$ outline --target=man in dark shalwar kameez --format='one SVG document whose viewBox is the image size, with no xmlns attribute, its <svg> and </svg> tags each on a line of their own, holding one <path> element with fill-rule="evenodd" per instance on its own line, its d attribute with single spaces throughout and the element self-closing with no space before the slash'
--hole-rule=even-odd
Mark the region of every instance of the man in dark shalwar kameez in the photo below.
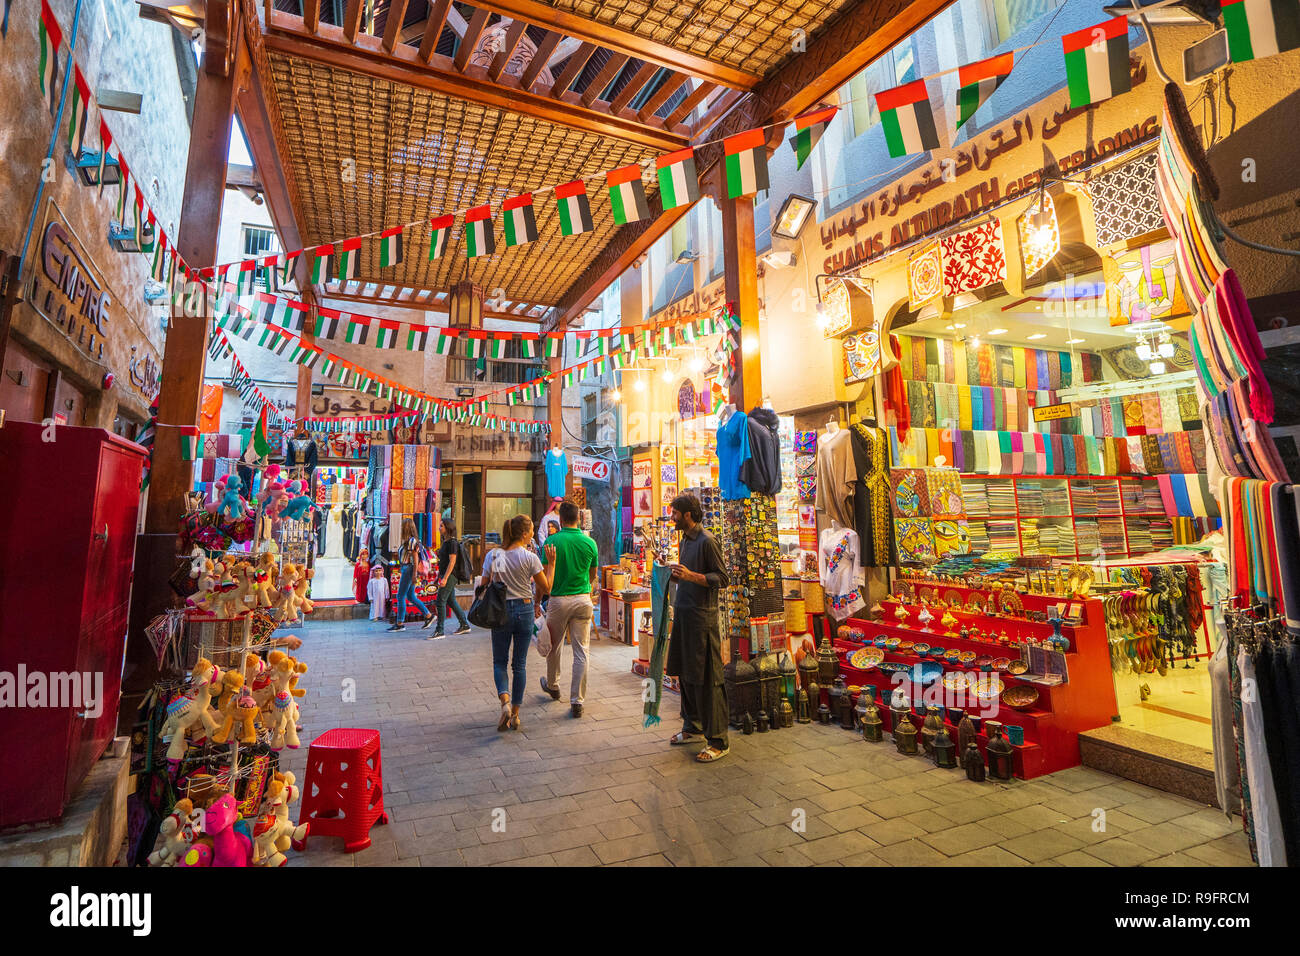
<svg viewBox="0 0 1300 956">
<path fill-rule="evenodd" d="M 680 562 L 672 567 L 672 577 L 677 583 L 673 620 L 665 672 L 679 679 L 683 729 L 669 741 L 674 745 L 684 745 L 704 738 L 708 745 L 696 756 L 699 762 L 711 762 L 722 758 L 729 752 L 728 731 L 728 707 L 724 690 L 718 608 L 718 591 L 729 583 L 722 551 L 715 538 L 701 527 L 702 511 L 699 500 L 691 495 L 681 495 L 671 502 L 671 513 L 675 528 L 683 533 L 679 548 Z"/>
</svg>

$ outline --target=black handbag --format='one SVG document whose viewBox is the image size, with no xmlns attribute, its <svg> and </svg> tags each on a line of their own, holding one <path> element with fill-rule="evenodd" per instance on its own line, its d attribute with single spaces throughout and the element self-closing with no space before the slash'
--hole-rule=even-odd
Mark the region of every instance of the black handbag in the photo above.
<svg viewBox="0 0 1300 956">
<path fill-rule="evenodd" d="M 474 600 L 468 612 L 468 620 L 476 626 L 487 629 L 494 629 L 506 626 L 508 619 L 506 605 L 506 586 L 504 582 L 494 581 L 481 587 L 476 591 Z"/>
</svg>

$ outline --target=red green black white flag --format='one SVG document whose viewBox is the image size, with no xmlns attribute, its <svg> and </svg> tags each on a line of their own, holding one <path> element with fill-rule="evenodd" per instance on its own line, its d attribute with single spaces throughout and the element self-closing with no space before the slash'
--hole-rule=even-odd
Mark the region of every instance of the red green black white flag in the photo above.
<svg viewBox="0 0 1300 956">
<path fill-rule="evenodd" d="M 305 330 L 310 313 L 310 307 L 304 303 L 291 299 L 283 299 L 282 304 L 282 315 L 284 323 L 291 331 L 300 332 Z"/>
<path fill-rule="evenodd" d="M 452 348 L 456 337 L 440 331 L 435 347 L 436 354 L 441 355 L 448 355 L 452 353 Z"/>
<path fill-rule="evenodd" d="M 875 96 L 891 157 L 897 158 L 912 154 L 940 148 L 940 143 L 929 99 L 925 80 L 921 79 L 905 85 L 881 92 Z"/>
<path fill-rule="evenodd" d="M 400 226 L 380 232 L 380 267 L 385 268 L 398 265 L 403 259 L 403 227 Z"/>
<path fill-rule="evenodd" d="M 336 337 L 341 317 L 341 313 L 335 310 L 317 307 L 315 322 L 313 329 L 314 338 L 331 340 Z"/>
<path fill-rule="evenodd" d="M 74 158 L 80 156 L 84 145 L 92 99 L 89 87 L 78 65 L 73 63 L 74 72 L 72 94 L 69 106 L 70 115 L 68 133 L 68 148 Z"/>
<path fill-rule="evenodd" d="M 58 87 L 58 54 L 63 41 L 62 32 L 57 19 L 48 4 L 47 0 L 42 0 L 40 18 L 38 27 L 39 41 L 39 63 L 38 76 L 41 93 L 52 115 L 57 109 L 59 94 Z"/>
<path fill-rule="evenodd" d="M 1129 91 L 1131 85 L 1129 63 L 1128 20 L 1124 17 L 1117 17 L 1103 23 L 1064 35 L 1062 39 L 1071 108 L 1081 108 Z"/>
<path fill-rule="evenodd" d="M 380 320 L 376 332 L 375 347 L 393 349 L 396 345 L 401 323 L 396 321 Z"/>
<path fill-rule="evenodd" d="M 525 333 L 520 335 L 520 346 L 521 356 L 525 358 L 533 359 L 538 357 L 539 345 L 539 338 L 537 334 L 531 333 Z"/>
<path fill-rule="evenodd" d="M 561 225 L 562 235 L 567 237 L 591 231 L 594 226 L 584 180 L 576 180 L 556 187 L 557 204 Z"/>
<path fill-rule="evenodd" d="M 311 281 L 313 285 L 323 284 L 329 281 L 331 274 L 330 261 L 334 253 L 334 244 L 327 244 L 315 247 L 312 251 L 312 260 Z"/>
<path fill-rule="evenodd" d="M 661 156 L 655 161 L 663 210 L 666 211 L 693 203 L 699 199 L 698 179 L 692 147 Z"/>
<path fill-rule="evenodd" d="M 769 188 L 769 182 L 764 131 L 760 127 L 724 139 L 725 166 L 728 197 L 733 198 L 752 194 Z"/>
<path fill-rule="evenodd" d="M 1221 8 L 1228 41 L 1229 52 L 1232 62 L 1242 62 L 1274 55 L 1300 47 L 1300 0 L 1223 0 Z"/>
<path fill-rule="evenodd" d="M 349 316 L 349 322 L 345 337 L 345 341 L 351 344 L 366 344 L 369 334 L 369 321 L 360 320 L 355 316 Z"/>
<path fill-rule="evenodd" d="M 240 262 L 237 280 L 237 291 L 239 295 L 244 296 L 251 294 L 255 291 L 258 262 L 254 258 Z"/>
<path fill-rule="evenodd" d="M 298 250 L 291 253 L 286 253 L 281 257 L 279 267 L 279 281 L 280 285 L 286 285 L 295 280 L 295 271 L 298 260 L 302 256 L 303 250 Z"/>
<path fill-rule="evenodd" d="M 503 204 L 503 222 L 507 248 L 529 243 L 537 239 L 538 235 L 532 201 L 532 193 L 526 193 L 506 200 Z"/>
<path fill-rule="evenodd" d="M 421 352 L 426 351 L 429 334 L 429 327 L 412 325 L 409 328 L 406 347 L 408 350 Z"/>
<path fill-rule="evenodd" d="M 989 98 L 1009 75 L 1013 67 L 1014 53 L 1009 52 L 961 67 L 958 72 L 959 86 L 957 97 L 958 119 L 955 128 L 960 128 Z"/>
<path fill-rule="evenodd" d="M 278 319 L 278 309 L 279 299 L 275 296 L 265 293 L 257 293 L 254 297 L 251 311 L 255 318 L 265 323 L 274 324 Z"/>
<path fill-rule="evenodd" d="M 564 337 L 562 333 L 550 333 L 547 338 L 545 349 L 545 356 L 548 358 L 558 357 L 562 355 Z"/>
<path fill-rule="evenodd" d="M 338 244 L 338 279 L 341 284 L 356 279 L 358 274 L 361 239 L 357 237 L 348 239 Z"/>
<path fill-rule="evenodd" d="M 838 110 L 834 105 L 801 115 L 794 119 L 795 135 L 791 141 L 797 160 L 797 170 L 802 168 Z"/>
<path fill-rule="evenodd" d="M 472 258 L 494 254 L 495 247 L 491 218 L 491 206 L 486 204 L 468 210 L 465 215 L 465 225 L 467 249 L 467 257 Z"/>
<path fill-rule="evenodd" d="M 430 219 L 430 240 L 429 257 L 430 261 L 441 257 L 445 252 L 449 235 L 454 222 L 454 214 L 440 216 Z"/>
<path fill-rule="evenodd" d="M 278 291 L 281 285 L 280 279 L 279 254 L 274 254 L 257 261 L 257 267 L 265 272 L 265 280 L 268 291 Z"/>
<path fill-rule="evenodd" d="M 109 154 L 112 142 L 111 134 L 101 114 L 99 118 L 100 147 L 98 177 L 98 192 L 102 197 L 104 186 L 106 185 L 105 178 L 109 163 Z"/>
<path fill-rule="evenodd" d="M 641 165 L 633 164 L 607 172 L 606 177 L 610 200 L 616 224 L 622 225 L 648 218 L 650 213 L 642 178 Z"/>
<path fill-rule="evenodd" d="M 164 282 L 167 277 L 166 263 L 167 259 L 167 244 L 166 235 L 160 229 L 158 239 L 155 245 L 151 265 L 151 278 L 160 283 Z"/>
</svg>

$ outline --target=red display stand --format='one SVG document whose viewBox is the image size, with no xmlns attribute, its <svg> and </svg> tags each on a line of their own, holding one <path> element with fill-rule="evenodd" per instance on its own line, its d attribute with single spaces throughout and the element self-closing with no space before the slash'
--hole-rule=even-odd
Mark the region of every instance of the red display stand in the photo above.
<svg viewBox="0 0 1300 956">
<path fill-rule="evenodd" d="M 1075 603 L 1083 609 L 1078 626 L 1064 625 L 1061 633 L 1070 640 L 1071 649 L 1065 655 L 1070 682 L 1053 686 L 1034 683 L 1006 673 L 997 674 L 1008 688 L 1022 684 L 1036 688 L 1040 696 L 1032 707 L 1017 710 L 999 701 L 984 708 L 997 713 L 985 718 L 1024 728 L 1025 743 L 1012 746 L 1015 775 L 1025 780 L 1080 765 L 1078 734 L 1110 724 L 1117 711 L 1102 601 L 1094 598 Z M 939 621 L 944 612 L 936 609 L 929 631 L 917 625 L 915 609 L 904 626 L 894 622 L 898 601 L 891 598 L 881 602 L 883 621 L 850 618 L 847 625 L 862 630 L 869 641 L 880 634 L 995 657 L 1019 658 L 1016 636 L 1043 639 L 1052 634 L 1052 624 L 953 610 L 962 627 L 1000 634 L 1005 629 L 1013 643 L 1003 644 L 945 636 Z M 893 730 L 889 703 L 894 687 L 901 686 L 914 698 L 912 683 L 906 674 L 888 674 L 875 669 L 865 672 L 849 665 L 846 658 L 864 645 L 838 638 L 832 641 L 848 684 L 875 686 L 885 730 Z M 1040 611 L 1064 603 L 1062 598 L 1028 595 L 1022 597 L 1027 611 Z M 885 661 L 914 664 L 923 659 L 914 654 L 902 654 L 886 649 Z M 974 666 L 938 661 L 946 672 L 979 670 Z M 955 590 L 966 600 L 972 589 L 944 584 L 941 591 Z M 988 741 L 982 727 L 976 739 L 982 754 Z M 924 717 L 924 708 L 913 708 L 913 722 Z M 955 741 L 957 728 L 949 726 Z"/>
<path fill-rule="evenodd" d="M 29 676 L 41 673 L 54 691 L 53 675 L 89 674 L 103 685 L 94 712 L 85 706 L 0 706 L 0 737 L 4 742 L 8 772 L 0 776 L 0 827 L 56 820 L 116 731 L 145 449 L 101 429 L 8 421 L 0 430 L 0 541 L 0 669 L 18 677 L 20 665 Z"/>
</svg>

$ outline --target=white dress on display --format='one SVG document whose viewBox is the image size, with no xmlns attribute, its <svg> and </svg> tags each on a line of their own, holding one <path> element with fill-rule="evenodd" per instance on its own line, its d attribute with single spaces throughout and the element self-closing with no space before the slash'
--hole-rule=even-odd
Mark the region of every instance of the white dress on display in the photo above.
<svg viewBox="0 0 1300 956">
<path fill-rule="evenodd" d="M 865 574 L 860 564 L 860 547 L 858 534 L 852 529 L 835 524 L 822 531 L 819 539 L 818 558 L 819 578 L 824 590 L 826 603 L 831 616 L 837 620 L 844 620 L 867 605 L 858 589 L 865 583 Z"/>
<path fill-rule="evenodd" d="M 344 560 L 342 518 L 343 508 L 341 504 L 335 504 L 330 509 L 328 517 L 328 525 L 326 529 L 326 552 L 325 557 Z"/>
</svg>

